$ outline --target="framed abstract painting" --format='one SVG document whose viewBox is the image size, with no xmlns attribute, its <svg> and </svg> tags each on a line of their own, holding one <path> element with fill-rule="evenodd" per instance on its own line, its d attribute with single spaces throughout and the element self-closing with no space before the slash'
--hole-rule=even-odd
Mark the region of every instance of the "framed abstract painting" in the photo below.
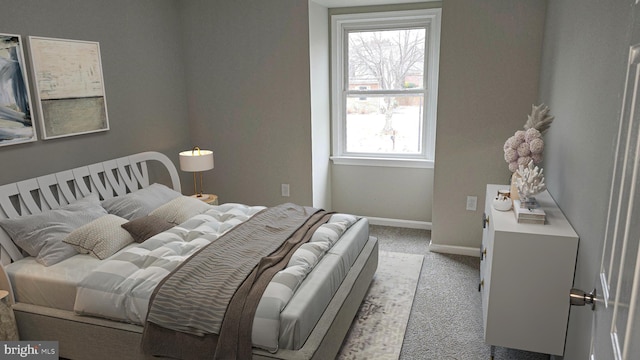
<svg viewBox="0 0 640 360">
<path fill-rule="evenodd" d="M 25 60 L 22 44 L 21 35 L 5 34 L 0 34 L 0 146 L 36 141 L 37 137 L 31 110 L 31 97 L 26 73 Z"/>
<path fill-rule="evenodd" d="M 48 139 L 105 131 L 109 130 L 109 126 L 99 44 L 98 42 L 59 39 L 29 36 L 30 56 L 31 60 L 43 138 Z"/>
</svg>

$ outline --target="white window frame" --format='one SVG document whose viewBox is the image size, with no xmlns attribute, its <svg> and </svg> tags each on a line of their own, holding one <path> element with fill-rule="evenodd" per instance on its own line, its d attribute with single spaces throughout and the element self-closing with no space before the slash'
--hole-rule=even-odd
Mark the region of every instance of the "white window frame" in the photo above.
<svg viewBox="0 0 640 360">
<path fill-rule="evenodd" d="M 334 164 L 351 165 L 433 168 L 434 164 L 438 80 L 441 16 L 441 8 L 415 10 L 335 15 L 331 16 L 332 84 L 332 160 Z M 429 44 L 425 48 L 424 90 L 425 108 L 421 130 L 422 152 L 416 155 L 410 154 L 390 154 L 350 153 L 346 152 L 346 99 L 348 87 L 348 77 L 344 74 L 348 65 L 346 56 L 348 43 L 347 38 L 349 31 L 368 30 L 380 30 L 396 28 L 414 28 L 425 27 L 428 33 L 426 40 Z M 385 90 L 384 93 L 393 93 L 395 90 Z M 350 95 L 358 92 L 350 89 Z"/>
</svg>

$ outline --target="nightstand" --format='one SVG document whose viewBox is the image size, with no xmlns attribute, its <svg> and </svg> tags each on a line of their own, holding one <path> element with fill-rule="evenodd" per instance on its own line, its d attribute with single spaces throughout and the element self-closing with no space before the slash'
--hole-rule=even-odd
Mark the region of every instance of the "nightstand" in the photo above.
<svg viewBox="0 0 640 360">
<path fill-rule="evenodd" d="M 10 304 L 9 296 L 9 292 L 4 290 L 0 290 L 0 341 L 18 341 L 18 332 L 14 314 Z"/>
<path fill-rule="evenodd" d="M 218 199 L 217 195 L 209 194 L 202 194 L 202 196 L 192 195 L 190 196 L 192 197 L 200 200 L 210 205 L 218 205 Z"/>
</svg>

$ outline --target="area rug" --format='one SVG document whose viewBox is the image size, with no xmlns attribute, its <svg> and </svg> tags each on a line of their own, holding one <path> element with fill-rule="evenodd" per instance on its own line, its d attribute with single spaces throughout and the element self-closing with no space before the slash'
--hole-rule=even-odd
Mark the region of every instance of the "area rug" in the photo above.
<svg viewBox="0 0 640 360">
<path fill-rule="evenodd" d="M 420 255 L 380 251 L 378 268 L 363 302 L 343 343 L 337 358 L 342 360 L 381 359 L 387 360 L 398 359 L 401 351 L 404 336 L 410 313 L 421 269 L 424 256 Z"/>
</svg>

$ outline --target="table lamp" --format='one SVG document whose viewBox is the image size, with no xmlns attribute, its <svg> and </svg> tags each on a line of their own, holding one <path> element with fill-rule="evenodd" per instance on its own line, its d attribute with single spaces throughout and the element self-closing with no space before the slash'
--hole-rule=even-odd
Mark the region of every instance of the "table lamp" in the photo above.
<svg viewBox="0 0 640 360">
<path fill-rule="evenodd" d="M 203 187 L 202 172 L 213 169 L 214 167 L 214 161 L 213 152 L 209 150 L 202 150 L 196 146 L 192 150 L 180 152 L 179 155 L 180 168 L 182 171 L 194 173 L 194 192 L 196 197 L 205 201 L 208 196 L 203 195 Z M 196 179 L 198 172 L 200 175 L 200 191 L 197 190 L 197 183 Z"/>
</svg>

